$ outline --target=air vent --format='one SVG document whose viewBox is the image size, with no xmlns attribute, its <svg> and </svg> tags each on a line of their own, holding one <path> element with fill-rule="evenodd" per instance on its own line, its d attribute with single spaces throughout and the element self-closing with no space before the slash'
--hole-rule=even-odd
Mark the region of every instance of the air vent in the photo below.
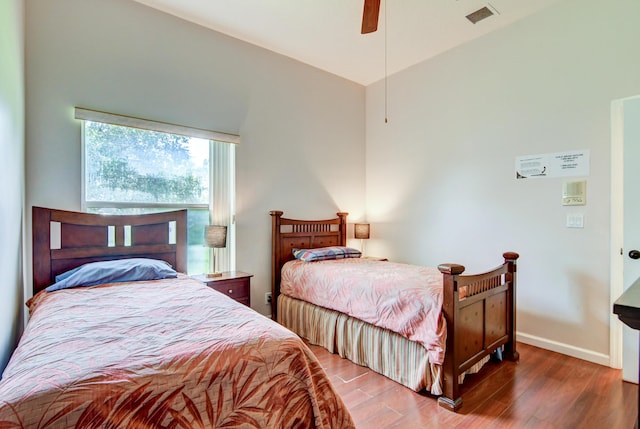
<svg viewBox="0 0 640 429">
<path fill-rule="evenodd" d="M 480 21 L 494 15 L 494 11 L 489 8 L 490 7 L 485 6 L 480 9 L 475 11 L 465 17 L 472 23 L 475 24 Z"/>
</svg>

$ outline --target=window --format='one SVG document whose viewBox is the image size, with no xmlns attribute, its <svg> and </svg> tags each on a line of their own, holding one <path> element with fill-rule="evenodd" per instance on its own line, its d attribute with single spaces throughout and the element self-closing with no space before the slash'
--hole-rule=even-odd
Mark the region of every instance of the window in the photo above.
<svg viewBox="0 0 640 429">
<path fill-rule="evenodd" d="M 83 165 L 82 207 L 84 211 L 108 214 L 135 214 L 188 208 L 188 272 L 192 274 L 212 271 L 210 260 L 211 249 L 204 246 L 204 227 L 209 224 L 219 224 L 228 226 L 227 248 L 216 250 L 216 268 L 220 271 L 235 269 L 235 232 L 233 222 L 234 194 L 234 146 L 227 141 L 237 142 L 237 136 L 233 136 L 201 130 L 76 108 L 76 118 L 82 119 Z M 226 141 L 212 138 L 222 136 Z"/>
</svg>

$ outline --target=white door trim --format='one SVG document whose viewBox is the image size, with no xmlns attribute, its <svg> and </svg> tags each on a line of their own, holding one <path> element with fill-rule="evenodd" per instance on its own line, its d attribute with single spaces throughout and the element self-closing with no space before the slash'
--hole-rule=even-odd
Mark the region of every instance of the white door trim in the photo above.
<svg viewBox="0 0 640 429">
<path fill-rule="evenodd" d="M 616 100 L 611 103 L 611 229 L 610 291 L 610 367 L 615 368 L 622 368 L 622 333 L 623 325 L 612 311 L 614 302 L 622 293 L 624 289 L 623 267 L 624 259 L 623 251 L 624 245 L 623 237 L 624 233 L 624 160 L 623 156 L 624 148 L 624 103 L 629 100 L 640 99 L 640 95 Z"/>
<path fill-rule="evenodd" d="M 611 220 L 611 224 L 610 295 L 610 366 L 617 369 L 622 368 L 622 324 L 612 311 L 614 302 L 623 293 L 623 256 L 620 251 L 623 247 L 623 207 L 623 185 L 624 179 L 623 164 L 623 152 L 624 98 L 611 102 Z"/>
</svg>

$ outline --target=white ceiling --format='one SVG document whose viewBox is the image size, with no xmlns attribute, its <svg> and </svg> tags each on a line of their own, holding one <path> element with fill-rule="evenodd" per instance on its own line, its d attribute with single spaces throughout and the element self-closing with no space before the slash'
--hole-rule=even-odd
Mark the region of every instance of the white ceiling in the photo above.
<svg viewBox="0 0 640 429">
<path fill-rule="evenodd" d="M 537 12 L 559 0 L 382 0 L 378 31 L 367 35 L 360 34 L 364 0 L 134 0 L 143 4 L 292 58 L 361 84 L 367 85 L 443 52 Z M 487 5 L 499 13 L 473 25 L 464 16 Z M 385 33 L 387 47 L 385 68 Z"/>
</svg>

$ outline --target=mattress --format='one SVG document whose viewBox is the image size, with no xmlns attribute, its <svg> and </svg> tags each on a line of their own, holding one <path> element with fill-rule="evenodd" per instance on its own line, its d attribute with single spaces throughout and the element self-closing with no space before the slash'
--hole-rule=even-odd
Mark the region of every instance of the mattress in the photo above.
<svg viewBox="0 0 640 429">
<path fill-rule="evenodd" d="M 283 295 L 310 303 L 327 309 L 334 310 L 378 327 L 387 329 L 421 345 L 426 348 L 431 364 L 443 364 L 446 341 L 446 325 L 442 312 L 442 275 L 438 269 L 397 263 L 356 258 L 335 260 L 308 262 L 297 260 L 289 261 L 283 266 L 280 290 Z"/>
</svg>

